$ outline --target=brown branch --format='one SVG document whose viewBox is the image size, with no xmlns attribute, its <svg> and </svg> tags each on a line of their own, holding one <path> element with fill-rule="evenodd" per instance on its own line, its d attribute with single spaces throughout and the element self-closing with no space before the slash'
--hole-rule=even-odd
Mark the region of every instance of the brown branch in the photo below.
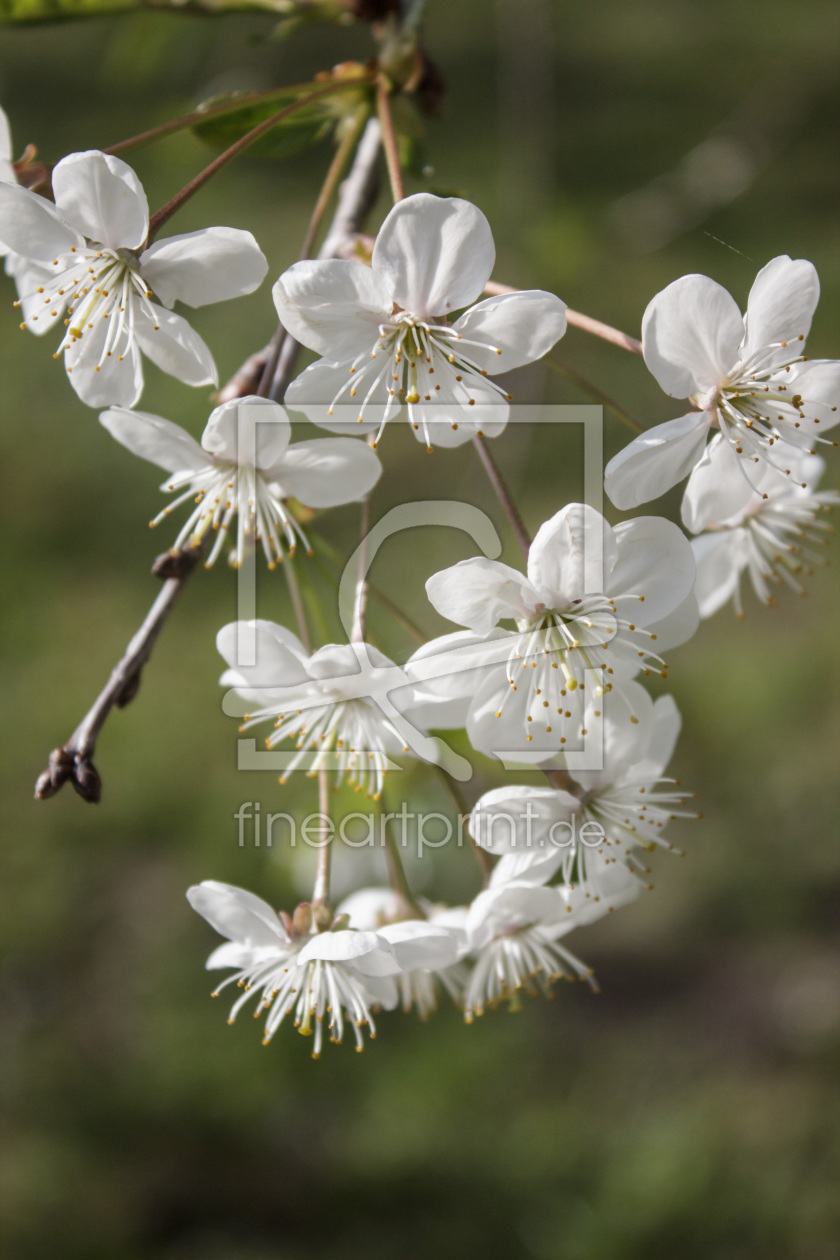
<svg viewBox="0 0 840 1260">
<path fill-rule="evenodd" d="M 638 355 L 643 356 L 642 342 L 601 321 L 567 307 L 565 313 L 568 324 Z M 521 291 L 514 287 L 490 280 L 485 286 L 484 292 L 491 296 L 511 294 Z"/>
<path fill-rule="evenodd" d="M 97 803 L 101 796 L 101 780 L 92 760 L 99 734 L 113 707 L 123 708 L 136 696 L 143 667 L 184 586 L 194 570 L 202 553 L 202 547 L 194 547 L 176 553 L 168 552 L 159 557 L 151 571 L 164 580 L 164 585 L 141 626 L 132 638 L 123 656 L 112 671 L 108 682 L 68 741 L 50 754 L 48 768 L 38 778 L 35 789 L 35 799 L 45 799 L 55 794 L 69 780 L 82 798 L 90 803 Z"/>
<path fill-rule="evenodd" d="M 516 537 L 526 557 L 530 549 L 531 539 L 507 485 L 482 436 L 477 433 L 472 440 L 488 478 L 503 507 Z"/>
</svg>

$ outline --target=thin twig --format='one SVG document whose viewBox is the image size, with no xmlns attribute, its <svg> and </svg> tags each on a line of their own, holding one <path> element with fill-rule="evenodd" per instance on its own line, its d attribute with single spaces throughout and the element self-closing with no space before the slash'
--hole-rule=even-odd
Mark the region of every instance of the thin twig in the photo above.
<svg viewBox="0 0 840 1260">
<path fill-rule="evenodd" d="M 99 734 L 112 709 L 125 707 L 136 695 L 143 667 L 185 584 L 195 569 L 203 549 L 197 546 L 178 553 L 164 553 L 158 560 L 153 571 L 167 579 L 142 624 L 131 640 L 124 654 L 112 671 L 108 682 L 69 740 L 50 754 L 49 767 L 38 778 L 35 789 L 35 799 L 45 799 L 55 794 L 69 779 L 81 797 L 90 803 L 97 803 L 101 797 L 101 780 L 92 760 Z"/>
<path fill-rule="evenodd" d="M 425 919 L 426 915 L 412 894 L 402 861 L 398 846 L 391 828 L 391 813 L 380 814 L 380 818 L 384 823 L 383 836 L 390 886 L 404 904 L 405 909 L 413 917 Z"/>
<path fill-rule="evenodd" d="M 360 110 L 355 120 L 338 145 L 328 169 L 311 215 L 299 256 L 299 261 L 309 259 L 324 215 L 343 173 L 352 150 L 358 139 L 361 127 L 367 117 L 367 111 Z M 286 329 L 280 324 L 265 355 L 259 380 L 255 393 L 260 396 L 272 396 L 276 401 L 285 390 L 272 392 L 280 358 L 286 338 Z M 286 367 L 287 371 L 293 368 L 295 358 L 291 357 Z"/>
<path fill-rule="evenodd" d="M 396 204 L 405 197 L 396 136 L 390 106 L 389 91 L 387 81 L 381 76 L 377 82 L 377 111 L 382 131 L 382 141 L 394 203 Z"/>
<path fill-rule="evenodd" d="M 524 524 L 511 494 L 487 446 L 484 437 L 476 433 L 473 442 L 489 480 L 504 509 L 519 544 L 527 558 L 531 543 L 530 536 Z"/>
<path fill-rule="evenodd" d="M 243 94 L 234 99 L 215 105 L 201 107 L 187 114 L 139 134 L 102 150 L 105 154 L 116 155 L 155 141 L 173 133 L 255 105 L 263 104 L 315 86 L 312 82 L 258 92 Z M 363 85 L 371 82 L 371 75 L 363 75 L 351 80 L 341 80 L 342 87 L 348 85 Z"/>
<path fill-rule="evenodd" d="M 471 811 L 459 788 L 455 782 L 442 766 L 435 764 L 435 768 L 448 791 L 458 812 L 459 819 L 470 816 Z M 481 872 L 484 888 L 488 886 L 494 863 L 490 854 L 477 843 L 467 828 L 467 833 L 473 855 L 477 862 Z"/>
<path fill-rule="evenodd" d="M 151 218 L 147 241 L 151 242 L 164 223 L 216 173 L 285 118 L 315 100 L 357 84 L 356 79 L 346 83 L 331 84 L 304 95 L 250 130 L 199 173 Z"/>
<path fill-rule="evenodd" d="M 601 403 L 603 407 L 610 411 L 624 424 L 636 434 L 644 433 L 644 427 L 632 418 L 624 409 L 597 386 L 568 365 L 557 360 L 546 357 L 543 361 L 548 368 L 562 375 L 583 391 Z"/>
<path fill-rule="evenodd" d="M 567 307 L 565 313 L 568 324 L 600 338 L 638 355 L 643 356 L 643 347 L 640 341 L 607 324 Z M 495 281 L 488 281 L 483 291 L 491 296 L 512 294 L 521 291 L 514 287 Z"/>
<path fill-rule="evenodd" d="M 351 642 L 363 642 L 365 638 L 365 623 L 367 596 L 367 545 L 370 516 L 370 497 L 366 496 L 362 503 L 360 527 L 360 543 L 358 553 L 358 564 L 357 579 L 351 635 Z"/>
</svg>

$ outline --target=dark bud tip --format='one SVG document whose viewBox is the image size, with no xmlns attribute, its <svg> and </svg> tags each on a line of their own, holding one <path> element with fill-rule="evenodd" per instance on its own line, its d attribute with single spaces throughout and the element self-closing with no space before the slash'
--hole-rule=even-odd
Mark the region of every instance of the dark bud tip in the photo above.
<svg viewBox="0 0 840 1260">
<path fill-rule="evenodd" d="M 73 757 L 62 748 L 57 748 L 50 754 L 48 768 L 37 778 L 34 795 L 36 799 L 48 799 L 59 791 L 66 781 L 74 775 L 74 764 Z"/>
<path fill-rule="evenodd" d="M 202 552 L 202 547 L 192 547 L 177 551 L 168 551 L 158 556 L 151 567 L 153 575 L 164 581 L 174 578 L 183 579 L 191 573 L 200 559 Z"/>
<path fill-rule="evenodd" d="M 141 678 L 139 670 L 127 679 L 123 687 L 115 701 L 115 706 L 120 709 L 126 707 L 135 697 L 139 689 Z"/>
<path fill-rule="evenodd" d="M 100 803 L 102 786 L 100 777 L 92 762 L 88 761 L 79 761 L 75 767 L 72 780 L 76 792 L 88 803 Z"/>
</svg>

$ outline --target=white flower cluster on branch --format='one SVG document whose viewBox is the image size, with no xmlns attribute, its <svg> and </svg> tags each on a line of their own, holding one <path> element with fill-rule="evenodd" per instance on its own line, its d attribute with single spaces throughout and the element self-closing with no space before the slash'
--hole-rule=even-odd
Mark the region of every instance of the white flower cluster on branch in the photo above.
<svg viewBox="0 0 840 1260">
<path fill-rule="evenodd" d="M 782 255 L 759 271 L 743 317 L 731 296 L 707 276 L 684 276 L 652 299 L 642 320 L 643 359 L 666 393 L 691 400 L 691 413 L 645 431 L 608 463 L 604 487 L 617 509 L 637 508 L 687 478 L 680 526 L 659 515 L 637 516 L 612 525 L 589 503 L 558 504 L 526 548 L 525 571 L 481 554 L 427 576 L 427 604 L 459 629 L 426 642 L 399 665 L 366 634 L 367 578 L 363 537 L 348 641 L 310 645 L 304 617 L 293 629 L 258 617 L 227 624 L 218 633 L 226 711 L 285 761 L 281 782 L 299 770 L 319 780 L 319 802 L 346 783 L 368 798 L 382 826 L 391 886 L 359 888 L 337 906 L 331 899 L 329 833 L 322 838 L 312 899 L 282 912 L 248 891 L 209 879 L 189 889 L 189 902 L 224 939 L 206 966 L 230 971 L 217 990 L 238 987 L 229 1022 L 253 998 L 269 1043 L 284 1022 L 311 1036 L 315 1058 L 325 1042 L 375 1035 L 375 1014 L 399 1006 L 429 1017 L 443 992 L 472 1020 L 503 1000 L 516 1007 L 522 992 L 547 994 L 559 978 L 595 981 L 566 938 L 636 899 L 652 883 L 651 855 L 676 851 L 672 822 L 699 816 L 679 783 L 666 775 L 682 722 L 672 696 L 651 697 L 643 681 L 668 678 L 667 656 L 730 598 L 740 615 L 743 574 L 766 605 L 783 586 L 802 592 L 801 576 L 815 567 L 838 491 L 817 489 L 825 466 L 816 449 L 840 417 L 840 364 L 803 355 L 819 290 L 814 266 Z M 482 211 L 463 199 L 420 193 L 397 201 L 385 219 L 368 256 L 298 260 L 272 286 L 283 334 L 320 356 L 288 384 L 282 405 L 256 391 L 215 407 L 200 440 L 167 419 L 135 409 L 143 390 L 142 356 L 191 387 L 218 383 L 214 361 L 204 342 L 172 307 L 177 300 L 194 307 L 254 292 L 267 273 L 267 262 L 250 232 L 217 226 L 156 242 L 144 190 L 125 161 L 97 150 L 68 155 L 51 170 L 51 197 L 19 184 L 7 120 L 0 110 L 0 244 L 28 331 L 55 332 L 71 385 L 118 443 L 166 471 L 162 491 L 174 496 L 150 523 L 184 510 L 170 555 L 213 564 L 225 548 L 236 569 L 260 546 L 270 569 L 295 564 L 292 592 L 309 578 L 296 550 L 313 551 L 320 510 L 368 500 L 383 471 L 376 448 L 388 423 L 402 416 L 428 451 L 474 442 L 521 544 L 529 541 L 517 509 L 484 443 L 507 427 L 511 397 L 505 374 L 546 355 L 567 330 L 566 304 L 541 289 L 484 297 L 496 258 L 492 234 Z M 529 771 L 528 782 L 505 781 L 469 803 L 462 817 L 482 881 L 468 905 L 435 904 L 412 895 L 382 798 L 393 759 L 409 755 L 439 776 L 459 762 L 437 732 L 461 731 L 494 772 Z M 289 410 L 338 435 L 292 442 Z M 53 753 L 58 781 L 82 752 L 78 743 Z"/>
</svg>

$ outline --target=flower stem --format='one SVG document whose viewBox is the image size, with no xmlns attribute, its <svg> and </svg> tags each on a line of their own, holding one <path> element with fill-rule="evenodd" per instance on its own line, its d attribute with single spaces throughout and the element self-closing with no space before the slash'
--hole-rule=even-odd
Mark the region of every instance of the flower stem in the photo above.
<svg viewBox="0 0 840 1260">
<path fill-rule="evenodd" d="M 103 153 L 115 155 L 130 151 L 179 131 L 241 110 L 249 106 L 267 103 L 274 99 L 283 98 L 292 93 L 316 87 L 316 82 L 284 87 L 261 92 L 243 94 L 233 100 L 201 108 L 104 149 Z M 363 75 L 351 80 L 341 80 L 340 87 L 364 85 L 372 81 L 372 75 Z M 333 84 L 333 90 L 337 90 L 339 84 Z"/>
<path fill-rule="evenodd" d="M 383 75 L 377 81 L 377 91 L 376 98 L 378 115 L 382 131 L 382 140 L 393 198 L 395 205 L 405 197 L 396 137 L 390 105 L 389 88 Z"/>
<path fill-rule="evenodd" d="M 640 341 L 607 324 L 567 307 L 565 313 L 568 324 L 600 338 L 638 355 L 643 357 L 643 347 Z M 511 294 L 521 291 L 514 287 L 496 281 L 488 281 L 483 291 L 491 296 Z"/>
<path fill-rule="evenodd" d="M 487 476 L 507 516 L 519 544 L 527 558 L 531 543 L 531 539 L 503 477 L 490 452 L 483 437 L 477 434 L 473 437 L 473 443 L 478 453 Z"/>
<path fill-rule="evenodd" d="M 393 834 L 391 827 L 390 815 L 386 812 L 379 817 L 384 820 L 383 837 L 390 884 L 392 889 L 404 904 L 406 910 L 414 917 L 425 919 L 426 915 L 412 894 L 399 851 L 399 847 Z"/>
<path fill-rule="evenodd" d="M 365 622 L 367 598 L 367 542 L 369 530 L 370 514 L 370 507 L 369 498 L 367 495 L 362 502 L 360 526 L 360 542 L 358 556 L 358 565 L 351 638 L 351 643 L 363 642 L 365 638 Z"/>
<path fill-rule="evenodd" d="M 341 178 L 352 150 L 358 140 L 361 130 L 368 117 L 367 109 L 360 109 L 355 120 L 336 148 L 311 215 L 298 260 L 305 260 L 311 257 L 314 243 L 325 212 Z M 269 396 L 275 377 L 286 337 L 286 330 L 279 324 L 268 350 L 256 394 L 263 397 Z"/>
<path fill-rule="evenodd" d="M 610 411 L 624 424 L 636 434 L 644 432 L 644 428 L 635 420 L 618 404 L 585 377 L 567 365 L 551 358 L 545 358 L 543 361 L 546 366 L 569 380 L 580 389 L 601 403 L 603 407 Z"/>
<path fill-rule="evenodd" d="M 357 86 L 359 81 L 354 79 L 348 82 L 332 83 L 305 95 L 280 110 L 253 128 L 227 149 L 197 175 L 151 218 L 147 240 L 151 242 L 164 223 L 215 174 L 237 156 L 286 117 L 297 111 L 314 100 L 347 88 Z"/>
<path fill-rule="evenodd" d="M 471 812 L 466 801 L 456 783 L 441 766 L 435 764 L 434 768 L 445 785 L 456 807 L 459 817 L 469 816 Z M 488 886 L 494 863 L 491 858 L 490 854 L 479 845 L 468 830 L 467 834 L 470 845 L 471 851 L 480 869 L 484 888 Z"/>
<path fill-rule="evenodd" d="M 320 930 L 327 930 L 332 919 L 332 914 L 329 906 L 332 845 L 333 838 L 330 833 L 329 787 L 328 772 L 322 769 L 318 771 L 318 787 L 319 809 L 321 831 L 316 874 L 312 897 L 312 908 L 316 924 Z"/>
</svg>

